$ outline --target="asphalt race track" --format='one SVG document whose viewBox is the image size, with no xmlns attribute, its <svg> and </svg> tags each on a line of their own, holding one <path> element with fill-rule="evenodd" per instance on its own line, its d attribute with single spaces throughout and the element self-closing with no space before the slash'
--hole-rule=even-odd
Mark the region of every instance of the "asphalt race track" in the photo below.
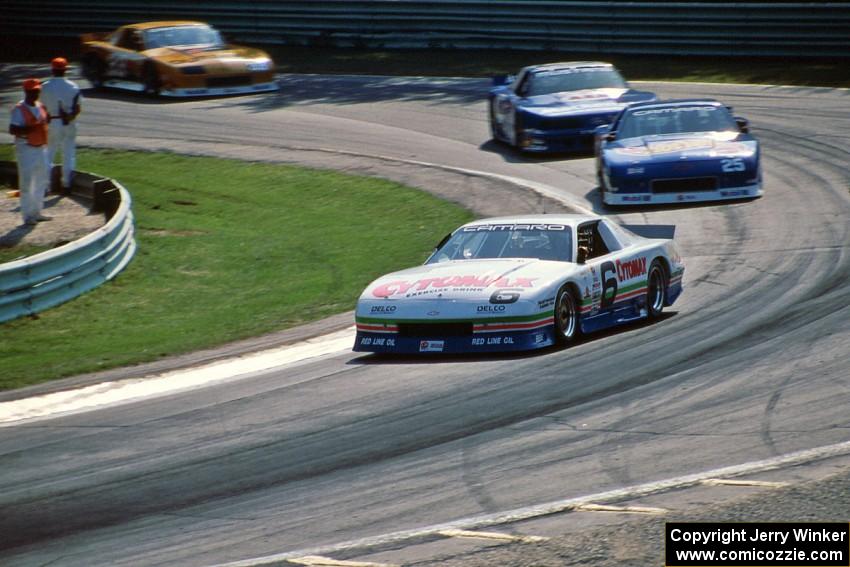
<svg viewBox="0 0 850 567">
<path fill-rule="evenodd" d="M 687 265 L 684 296 L 662 321 L 594 336 L 573 348 L 519 356 L 378 359 L 345 351 L 186 393 L 70 416 L 0 428 L 0 563 L 12 565 L 208 565 L 324 546 L 739 464 L 846 441 L 850 435 L 850 158 L 850 90 L 749 86 L 640 84 L 666 97 L 710 96 L 722 100 L 748 119 L 763 145 L 764 198 L 735 204 L 608 211 L 624 223 L 673 224 Z M 171 102 L 113 93 L 89 94 L 79 128 L 81 144 L 158 149 L 304 163 L 387 176 L 455 198 L 483 214 L 553 211 L 556 201 L 519 191 L 511 198 L 503 182 L 449 169 L 478 170 L 557 188 L 565 198 L 601 212 L 591 158 L 526 158 L 488 139 L 484 80 L 285 76 L 279 95 Z"/>
</svg>

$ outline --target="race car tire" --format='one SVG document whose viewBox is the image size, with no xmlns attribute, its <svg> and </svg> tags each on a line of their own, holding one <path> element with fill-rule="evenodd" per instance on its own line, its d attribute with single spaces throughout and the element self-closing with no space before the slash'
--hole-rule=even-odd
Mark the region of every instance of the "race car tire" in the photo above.
<svg viewBox="0 0 850 567">
<path fill-rule="evenodd" d="M 145 94 L 151 96 L 158 96 L 160 92 L 161 84 L 158 72 L 152 63 L 147 63 L 144 68 L 142 75 L 143 89 Z"/>
<path fill-rule="evenodd" d="M 89 82 L 93 88 L 98 89 L 102 88 L 105 80 L 106 68 L 105 64 L 94 54 L 89 54 L 82 60 L 82 74 Z"/>
<path fill-rule="evenodd" d="M 581 332 L 579 317 L 579 306 L 574 293 L 569 286 L 564 286 L 559 292 L 556 299 L 554 312 L 555 326 L 555 339 L 557 344 L 562 345 L 567 345 L 573 343 L 577 339 Z"/>
<path fill-rule="evenodd" d="M 524 151 L 524 148 L 522 144 L 523 128 L 520 115 L 515 112 L 514 115 L 514 139 L 513 144 L 520 152 Z"/>
<path fill-rule="evenodd" d="M 499 128 L 497 125 L 494 105 L 494 101 L 491 100 L 489 104 L 489 123 L 491 135 L 492 139 L 498 141 L 503 137 L 499 135 Z"/>
<path fill-rule="evenodd" d="M 596 171 L 597 180 L 599 193 L 602 197 L 604 203 L 605 187 L 604 176 L 603 176 L 601 167 L 598 167 Z"/>
<path fill-rule="evenodd" d="M 657 259 L 651 263 L 648 273 L 647 282 L 647 295 L 646 299 L 647 315 L 648 319 L 655 319 L 659 318 L 662 312 L 666 301 L 667 283 L 667 273 L 660 261 Z"/>
</svg>

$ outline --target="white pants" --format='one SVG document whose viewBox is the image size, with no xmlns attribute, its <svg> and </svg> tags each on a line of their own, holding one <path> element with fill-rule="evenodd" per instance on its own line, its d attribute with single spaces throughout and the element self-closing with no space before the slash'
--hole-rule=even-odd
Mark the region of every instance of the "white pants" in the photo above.
<svg viewBox="0 0 850 567">
<path fill-rule="evenodd" d="M 49 165 L 46 146 L 33 147 L 20 140 L 15 142 L 15 148 L 18 173 L 18 184 L 20 192 L 20 208 L 24 221 L 33 220 L 41 214 L 44 197 L 49 185 Z"/>
<path fill-rule="evenodd" d="M 65 189 L 70 187 L 72 175 L 76 165 L 76 125 L 74 121 L 64 125 L 60 119 L 52 119 L 49 124 L 48 149 L 48 157 L 50 164 L 56 165 L 55 159 L 58 150 L 61 148 L 62 158 L 62 185 Z"/>
</svg>

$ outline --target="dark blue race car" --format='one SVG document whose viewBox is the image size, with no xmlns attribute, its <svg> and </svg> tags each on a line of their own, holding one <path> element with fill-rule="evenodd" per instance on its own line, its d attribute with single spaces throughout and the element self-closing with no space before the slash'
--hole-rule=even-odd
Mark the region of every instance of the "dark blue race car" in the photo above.
<svg viewBox="0 0 850 567">
<path fill-rule="evenodd" d="M 498 79 L 489 94 L 489 112 L 491 131 L 494 138 L 529 152 L 563 152 L 592 151 L 594 142 L 594 131 L 598 126 L 611 123 L 623 108 L 631 103 L 656 100 L 654 93 L 632 90 L 612 64 L 596 62 L 567 62 L 524 67 L 515 78 Z"/>
<path fill-rule="evenodd" d="M 732 115 L 729 108 L 712 99 L 689 99 L 632 105 L 623 111 L 611 125 L 598 127 L 597 175 L 604 203 L 615 205 L 727 200 L 762 196 L 759 142 L 750 134 L 747 120 Z"/>
</svg>

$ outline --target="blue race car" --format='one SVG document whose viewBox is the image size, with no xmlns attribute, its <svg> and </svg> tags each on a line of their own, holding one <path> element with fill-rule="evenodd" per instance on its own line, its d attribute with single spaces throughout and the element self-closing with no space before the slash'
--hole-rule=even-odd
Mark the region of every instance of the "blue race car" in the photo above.
<svg viewBox="0 0 850 567">
<path fill-rule="evenodd" d="M 732 116 L 729 108 L 712 99 L 686 99 L 633 105 L 623 111 L 611 125 L 598 127 L 597 176 L 604 204 L 616 205 L 687 202 L 750 198 L 763 195 L 759 143 L 749 132 L 748 122 L 744 118 Z"/>
<path fill-rule="evenodd" d="M 612 64 L 597 62 L 567 62 L 524 67 L 514 79 L 506 78 L 493 80 L 497 85 L 489 92 L 489 117 L 492 137 L 528 152 L 577 152 L 593 150 L 595 128 L 604 124 L 610 124 L 624 107 L 631 103 L 657 100 L 654 93 L 632 90 Z"/>
</svg>

